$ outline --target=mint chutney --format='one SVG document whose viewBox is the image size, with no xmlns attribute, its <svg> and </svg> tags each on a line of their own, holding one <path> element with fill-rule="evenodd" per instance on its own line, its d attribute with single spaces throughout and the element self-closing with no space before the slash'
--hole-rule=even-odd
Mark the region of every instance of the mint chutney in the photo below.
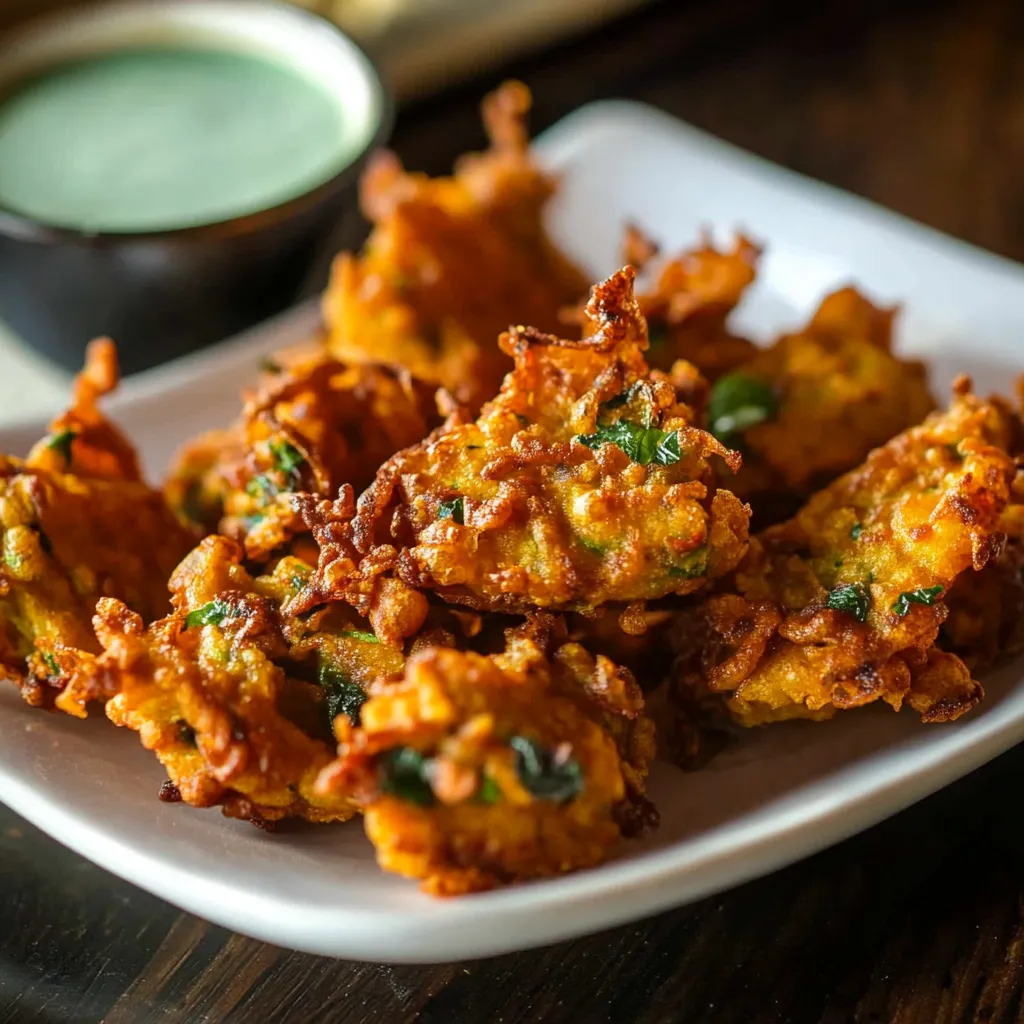
<svg viewBox="0 0 1024 1024">
<path fill-rule="evenodd" d="M 92 232 L 154 232 L 213 223 L 264 210 L 301 195 L 334 177 L 354 158 L 361 143 L 347 132 L 341 101 L 302 73 L 270 58 L 217 48 L 155 48 L 122 50 L 56 66 L 27 81 L 0 100 L 0 206 L 50 225 Z"/>
</svg>

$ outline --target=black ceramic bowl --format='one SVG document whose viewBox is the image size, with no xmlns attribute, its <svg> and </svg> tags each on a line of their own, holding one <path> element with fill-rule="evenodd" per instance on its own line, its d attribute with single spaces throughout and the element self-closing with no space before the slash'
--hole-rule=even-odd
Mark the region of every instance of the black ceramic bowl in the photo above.
<svg viewBox="0 0 1024 1024">
<path fill-rule="evenodd" d="M 337 96 L 347 120 L 359 134 L 351 160 L 328 181 L 301 196 L 255 214 L 203 226 L 148 233 L 88 233 L 52 226 L 0 207 L 0 317 L 28 344 L 70 369 L 79 368 L 89 338 L 110 334 L 118 343 L 123 372 L 132 373 L 225 338 L 291 305 L 342 213 L 354 202 L 353 184 L 369 151 L 385 140 L 391 125 L 391 105 L 373 65 L 357 46 L 330 23 L 303 10 L 265 0 L 142 0 L 136 3 L 103 4 L 38 20 L 0 41 L 0 93 L 55 64 L 120 49 L 166 45 L 209 45 L 264 54 L 296 65 Z"/>
</svg>

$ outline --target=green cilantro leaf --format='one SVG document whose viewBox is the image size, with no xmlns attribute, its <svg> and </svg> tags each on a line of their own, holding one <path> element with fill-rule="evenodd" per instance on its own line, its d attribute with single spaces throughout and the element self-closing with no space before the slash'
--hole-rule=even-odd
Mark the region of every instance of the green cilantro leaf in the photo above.
<svg viewBox="0 0 1024 1024">
<path fill-rule="evenodd" d="M 850 528 L 850 537 L 855 541 L 859 539 L 863 531 L 863 526 L 859 521 Z"/>
<path fill-rule="evenodd" d="M 379 644 L 381 642 L 374 633 L 360 630 L 347 630 L 342 632 L 342 636 L 369 643 Z"/>
<path fill-rule="evenodd" d="M 576 439 L 594 451 L 607 442 L 616 445 L 632 460 L 642 465 L 656 464 L 666 466 L 676 463 L 681 457 L 679 438 L 677 431 L 667 432 L 655 427 L 637 425 L 624 420 L 608 425 L 598 425 L 596 432 L 588 435 L 577 435 Z"/>
<path fill-rule="evenodd" d="M 464 525 L 464 501 L 463 497 L 458 497 L 441 503 L 438 508 L 437 516 L 437 520 L 452 519 L 456 524 Z"/>
<path fill-rule="evenodd" d="M 60 667 L 54 655 L 50 652 L 44 652 L 42 655 L 44 661 L 52 677 L 60 676 Z"/>
<path fill-rule="evenodd" d="M 238 613 L 230 603 L 218 598 L 186 614 L 185 629 L 208 625 L 220 625 L 225 618 L 234 616 Z"/>
<path fill-rule="evenodd" d="M 429 761 L 418 751 L 409 747 L 398 747 L 386 753 L 382 759 L 382 771 L 381 788 L 384 792 L 419 806 L 430 806 L 436 801 L 429 779 Z"/>
<path fill-rule="evenodd" d="M 673 578 L 690 579 L 702 577 L 707 573 L 708 551 L 707 546 L 701 546 L 689 552 L 676 564 L 668 568 L 668 575 Z"/>
<path fill-rule="evenodd" d="M 944 588 L 941 584 L 931 587 L 918 589 L 901 593 L 891 609 L 899 616 L 903 617 L 907 615 L 912 604 L 928 606 L 933 605 L 942 593 Z"/>
<path fill-rule="evenodd" d="M 63 457 L 66 465 L 70 465 L 72 458 L 72 446 L 74 441 L 77 436 L 77 431 L 69 428 L 49 436 L 46 441 L 46 447 L 56 451 Z"/>
<path fill-rule="evenodd" d="M 516 772 L 524 787 L 536 798 L 560 802 L 570 800 L 582 790 L 584 782 L 582 770 L 578 762 L 570 757 L 561 757 L 527 737 L 516 735 L 509 738 L 509 745 L 515 753 Z"/>
<path fill-rule="evenodd" d="M 859 584 L 842 584 L 830 591 L 826 600 L 826 607 L 835 610 L 851 615 L 859 622 L 866 622 L 870 600 L 870 596 L 865 587 Z"/>
<path fill-rule="evenodd" d="M 729 443 L 748 428 L 771 419 L 778 410 L 778 402 L 771 385 L 767 382 L 738 371 L 720 377 L 712 386 L 708 408 L 709 431 L 723 443 Z"/>
<path fill-rule="evenodd" d="M 359 724 L 361 708 L 367 699 L 365 692 L 359 685 L 353 682 L 340 670 L 328 662 L 321 662 L 319 674 L 319 683 L 326 695 L 326 706 L 329 727 L 333 727 L 334 720 L 340 714 L 345 714 L 354 726 Z"/>
<path fill-rule="evenodd" d="M 495 804 L 501 799 L 502 795 L 501 789 L 493 779 L 486 775 L 483 775 L 476 796 L 478 801 L 488 804 Z"/>
<path fill-rule="evenodd" d="M 577 535 L 577 541 L 584 549 L 598 556 L 603 556 L 607 550 L 607 546 L 581 535 Z"/>
<path fill-rule="evenodd" d="M 274 462 L 274 468 L 284 474 L 288 487 L 293 488 L 297 487 L 300 481 L 300 471 L 306 460 L 304 455 L 293 445 L 287 441 L 272 441 L 269 446 Z"/>
</svg>

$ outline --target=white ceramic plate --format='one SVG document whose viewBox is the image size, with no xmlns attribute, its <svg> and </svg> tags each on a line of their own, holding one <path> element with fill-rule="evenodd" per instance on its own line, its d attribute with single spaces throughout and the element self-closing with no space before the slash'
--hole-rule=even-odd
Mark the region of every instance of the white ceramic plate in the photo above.
<svg viewBox="0 0 1024 1024">
<path fill-rule="evenodd" d="M 775 869 L 863 829 L 965 774 L 1024 738 L 1024 689 L 1018 664 L 985 681 L 990 696 L 978 710 L 954 725 L 929 726 L 879 707 L 844 713 L 827 725 L 791 723 L 751 733 L 702 771 L 687 775 L 659 764 L 651 782 L 664 825 L 647 843 L 625 847 L 615 861 L 595 871 L 447 902 L 420 896 L 414 884 L 379 872 L 358 822 L 271 836 L 218 815 L 156 801 L 163 772 L 132 735 L 95 717 L 85 724 L 31 710 L 8 688 L 0 693 L 0 799 L 70 847 L 131 882 L 210 920 L 274 943 L 323 954 L 375 960 L 432 962 L 494 954 L 582 934 L 678 905 Z M 630 104 L 606 103 L 589 106 L 565 120 L 537 143 L 545 161 L 564 172 L 564 186 L 551 220 L 558 239 L 597 275 L 614 268 L 622 220 L 633 217 L 674 248 L 689 244 L 702 224 L 726 232 L 736 225 L 771 244 L 759 282 L 741 317 L 743 326 L 761 337 L 804 317 L 826 289 L 854 279 L 881 299 L 906 301 L 900 345 L 931 359 L 939 391 L 957 370 L 971 370 L 983 387 L 1005 387 L 1024 362 L 1024 269 L 734 150 L 654 111 Z M 314 308 L 295 311 L 239 341 L 129 382 L 110 407 L 142 446 L 148 469 L 157 474 L 180 439 L 234 416 L 239 388 L 254 373 L 258 354 L 303 337 L 317 322 Z M 0 434 L 3 450 L 25 448 L 43 427 L 33 424 Z"/>
</svg>

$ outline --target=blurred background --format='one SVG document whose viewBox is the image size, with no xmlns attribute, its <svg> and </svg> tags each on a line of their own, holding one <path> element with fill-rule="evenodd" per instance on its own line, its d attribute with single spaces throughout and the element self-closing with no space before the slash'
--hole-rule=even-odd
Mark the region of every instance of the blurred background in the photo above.
<svg viewBox="0 0 1024 1024">
<path fill-rule="evenodd" d="M 330 19 L 367 49 L 378 61 L 392 89 L 403 99 L 423 94 L 483 69 L 597 25 L 613 16 L 642 5 L 647 0 L 298 0 L 298 4 Z M 0 29 L 40 13 L 64 7 L 82 6 L 87 0 L 0 0 Z"/>
</svg>

